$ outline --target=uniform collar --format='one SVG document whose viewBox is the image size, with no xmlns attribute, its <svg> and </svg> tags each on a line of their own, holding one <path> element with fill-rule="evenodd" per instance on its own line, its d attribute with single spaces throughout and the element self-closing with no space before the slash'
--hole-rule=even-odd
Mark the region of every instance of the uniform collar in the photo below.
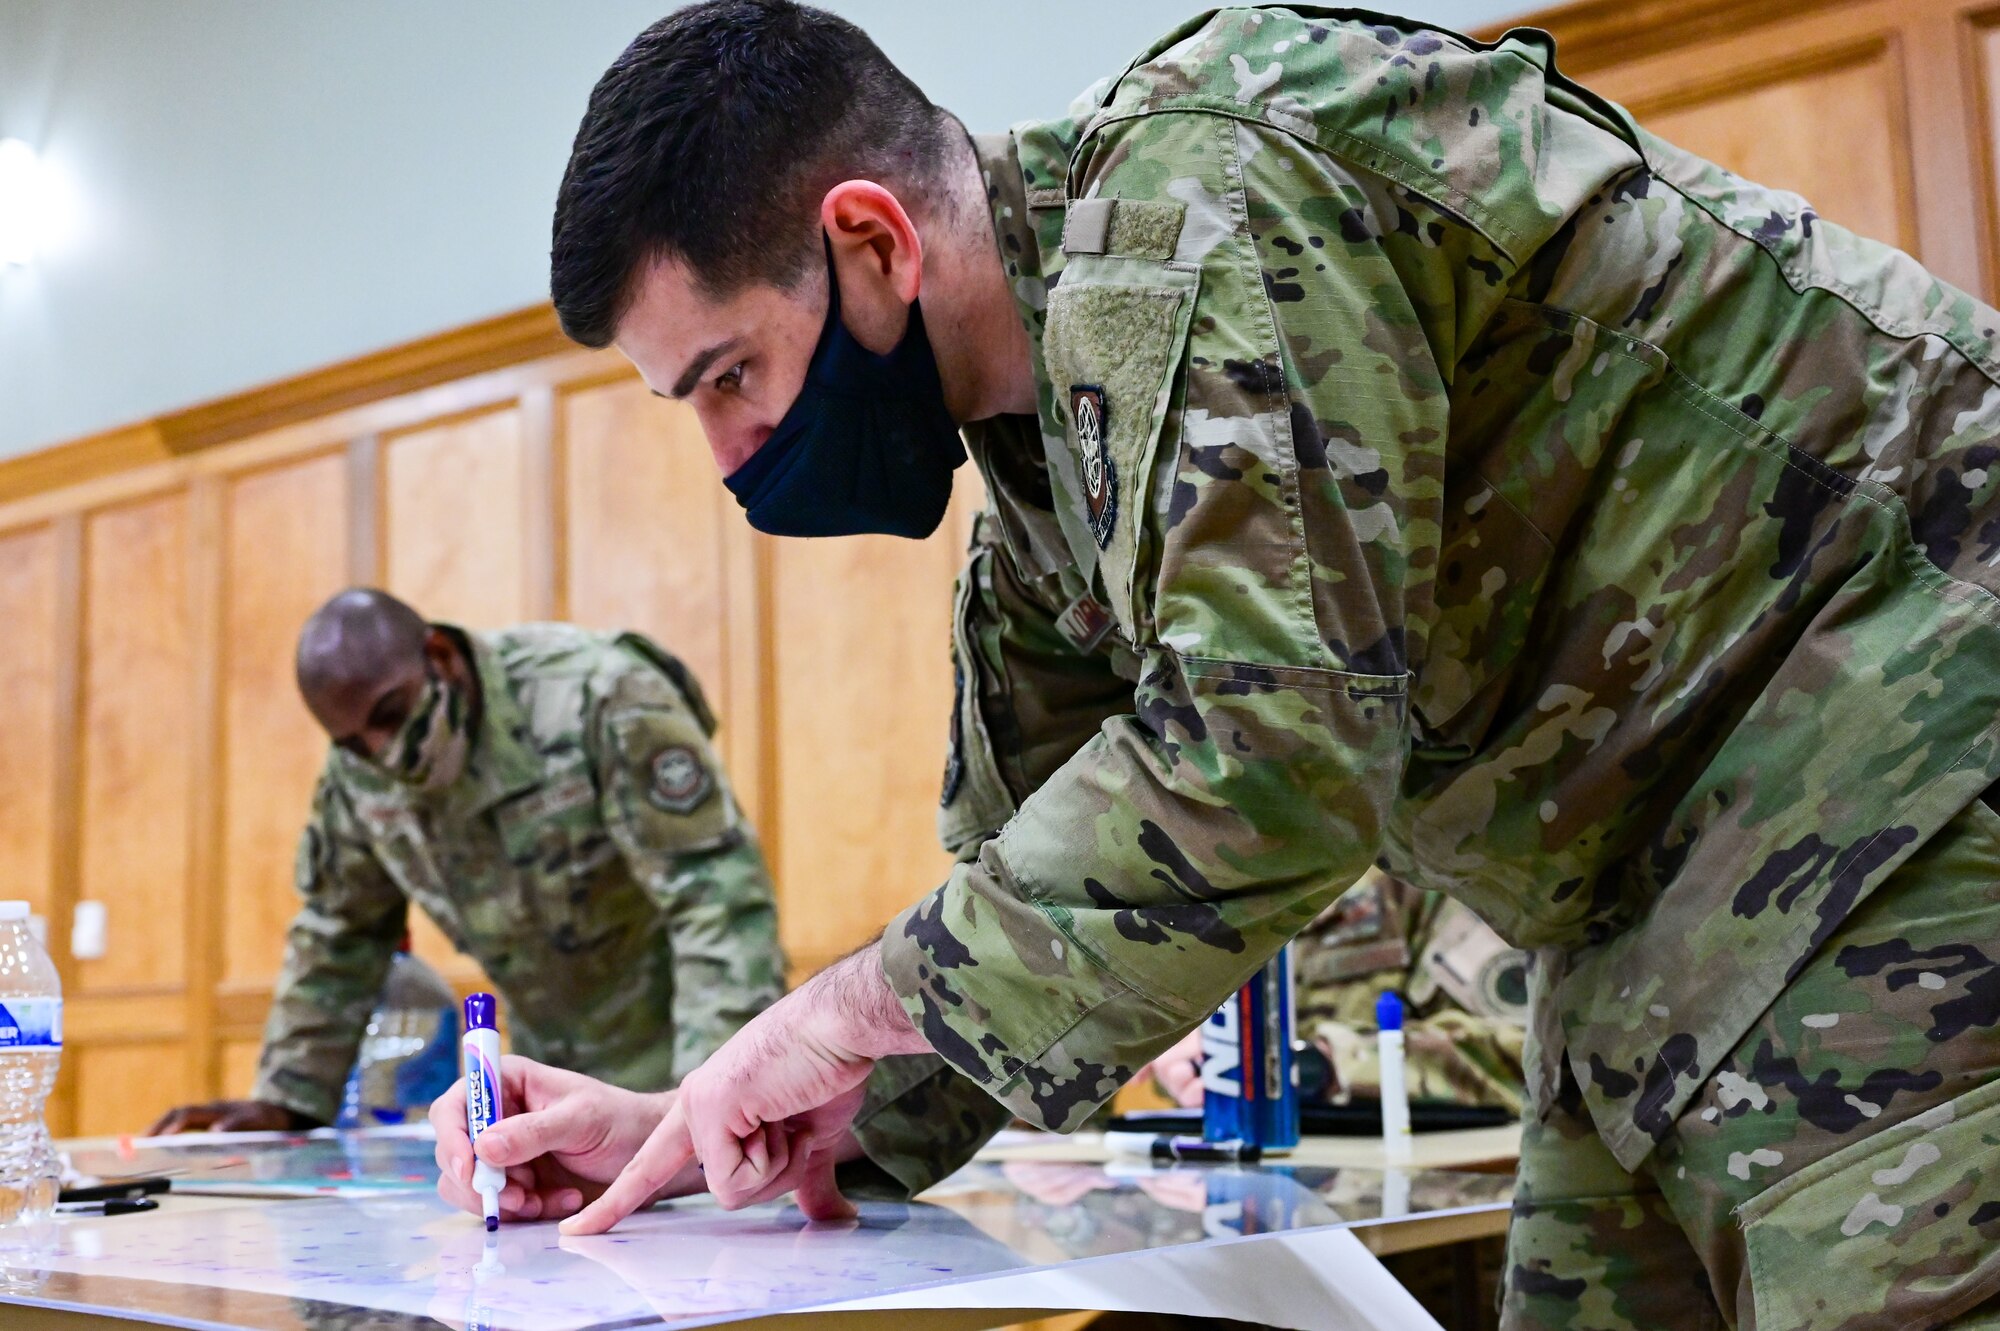
<svg viewBox="0 0 2000 1331">
<path fill-rule="evenodd" d="M 445 793 L 447 805 L 476 813 L 540 783 L 543 767 L 529 741 L 528 723 L 497 651 L 486 636 L 441 623 L 438 627 L 455 637 L 473 662 L 480 689 L 480 716 L 472 744 L 466 773 Z"/>
<path fill-rule="evenodd" d="M 1078 140 L 1078 126 L 1071 120 L 1023 122 L 1004 134 L 971 136 L 987 189 L 998 249 L 1021 317 L 1031 340 L 1038 386 L 1045 405 L 1050 395 L 1041 351 L 1049 290 L 1059 277 L 1064 260 L 1061 241 L 1068 159 Z"/>
<path fill-rule="evenodd" d="M 1029 336 L 1038 400 L 1038 416 L 972 423 L 963 433 L 983 476 L 1001 534 L 1017 567 L 1029 577 L 1041 577 L 1073 566 L 1074 558 L 1053 514 L 1045 461 L 1048 449 L 1063 447 L 1063 432 L 1041 352 L 1048 294 L 1062 268 L 1063 187 L 1070 153 L 1078 138 L 1074 121 L 1024 122 L 1006 133 L 971 136 L 991 207 L 996 244 L 1020 318 Z"/>
</svg>

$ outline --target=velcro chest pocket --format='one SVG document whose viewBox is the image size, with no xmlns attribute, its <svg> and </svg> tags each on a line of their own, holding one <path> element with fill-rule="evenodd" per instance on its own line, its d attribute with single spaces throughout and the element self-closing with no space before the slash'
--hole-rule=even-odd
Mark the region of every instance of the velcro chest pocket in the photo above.
<svg viewBox="0 0 2000 1331">
<path fill-rule="evenodd" d="M 1150 631 L 1149 571 L 1157 562 L 1152 514 L 1165 506 L 1154 485 L 1171 483 L 1173 466 L 1157 467 L 1165 427 L 1173 411 L 1199 280 L 1198 270 L 1171 262 L 1117 257 L 1078 256 L 1071 259 L 1049 300 L 1043 350 L 1066 447 L 1050 460 L 1053 484 L 1069 493 L 1058 497 L 1065 533 L 1083 571 L 1094 576 L 1104 602 L 1130 641 L 1141 641 Z"/>
</svg>

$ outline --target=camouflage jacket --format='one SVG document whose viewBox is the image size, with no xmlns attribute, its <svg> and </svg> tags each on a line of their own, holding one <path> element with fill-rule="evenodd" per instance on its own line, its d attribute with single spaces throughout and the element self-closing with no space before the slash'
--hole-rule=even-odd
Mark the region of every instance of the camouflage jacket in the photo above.
<svg viewBox="0 0 2000 1331">
<path fill-rule="evenodd" d="M 461 636 L 477 667 L 482 708 L 465 776 L 435 797 L 408 787 L 338 749 L 330 750 L 298 856 L 297 887 L 305 902 L 289 931 L 253 1095 L 330 1123 L 411 903 L 421 906 L 458 949 L 479 961 L 506 1005 L 512 1048 L 540 1060 L 641 1090 L 670 1085 L 782 992 L 772 888 L 758 845 L 726 784 L 708 740 L 714 724 L 697 685 L 680 663 L 637 634 L 613 636 L 553 623 Z"/>
<path fill-rule="evenodd" d="M 1526 1012 L 1526 954 L 1509 947 L 1465 905 L 1439 893 L 1423 892 L 1373 868 L 1293 941 L 1298 1034 L 1317 1043 L 1333 1065 L 1336 1098 L 1380 1096 L 1376 1003 L 1383 992 L 1398 991 L 1405 1001 L 1406 1077 L 1411 1098 L 1500 1107 L 1518 1113 L 1522 1107 L 1522 1058 Z"/>
<path fill-rule="evenodd" d="M 1302 8 L 1221 10 L 1188 22 L 1061 118 L 981 142 L 1000 248 L 1037 351 L 1040 417 L 983 421 L 966 433 L 991 493 L 993 537 L 973 555 L 966 633 L 998 645 L 962 668 L 968 690 L 1013 704 L 984 722 L 1019 779 L 1005 826 L 884 935 L 889 980 L 942 1059 L 1017 1114 L 1057 1129 L 1077 1124 L 1381 857 L 1398 877 L 1469 903 L 1513 945 L 1533 949 L 1531 1099 L 1544 1105 L 1566 1057 L 1609 1148 L 1633 1168 L 1798 965 L 1875 885 L 2000 775 L 2000 373 L 1994 312 L 1899 254 L 1644 133 L 1618 108 L 1557 76 L 1546 35 L 1522 30 L 1491 46 L 1395 19 Z M 883 1123 L 897 1079 L 968 1139 L 994 1120 L 942 1074 L 908 1064 L 884 1074 Z"/>
</svg>

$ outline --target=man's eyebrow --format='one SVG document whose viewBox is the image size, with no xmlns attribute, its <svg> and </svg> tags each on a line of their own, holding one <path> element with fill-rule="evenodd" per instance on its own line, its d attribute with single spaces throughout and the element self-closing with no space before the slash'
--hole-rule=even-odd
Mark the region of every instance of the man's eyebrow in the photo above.
<svg viewBox="0 0 2000 1331">
<path fill-rule="evenodd" d="M 655 395 L 677 399 L 684 398 L 693 391 L 701 379 L 716 360 L 736 347 L 741 341 L 741 337 L 732 337 L 720 343 L 710 346 L 697 354 L 678 378 L 667 393 L 663 394 L 654 389 Z"/>
</svg>

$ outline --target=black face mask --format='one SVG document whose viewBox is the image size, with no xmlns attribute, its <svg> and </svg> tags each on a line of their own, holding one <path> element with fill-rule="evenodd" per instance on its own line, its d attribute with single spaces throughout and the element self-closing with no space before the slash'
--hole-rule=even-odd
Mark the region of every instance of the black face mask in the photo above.
<svg viewBox="0 0 2000 1331">
<path fill-rule="evenodd" d="M 758 452 L 724 480 L 756 529 L 779 536 L 832 536 L 879 532 L 921 540 L 935 530 L 946 513 L 952 472 L 966 457 L 955 423 L 944 405 L 941 382 L 917 302 L 911 303 L 905 335 L 887 355 L 875 355 L 853 338 L 841 320 L 838 282 L 829 258 L 829 310 L 799 395 Z"/>
</svg>

